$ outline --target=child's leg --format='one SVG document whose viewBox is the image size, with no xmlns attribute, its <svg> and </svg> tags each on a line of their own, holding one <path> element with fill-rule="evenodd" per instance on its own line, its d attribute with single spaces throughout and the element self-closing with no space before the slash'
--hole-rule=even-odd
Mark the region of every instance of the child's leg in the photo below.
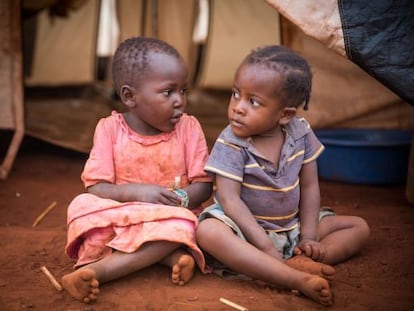
<svg viewBox="0 0 414 311">
<path fill-rule="evenodd" d="M 167 256 L 181 246 L 180 244 L 164 241 L 158 241 L 144 244 L 137 252 L 129 254 L 117 251 L 99 261 L 86 265 L 73 272 L 63 276 L 62 281 L 63 286 L 74 298 L 87 303 L 96 299 L 99 292 L 98 285 L 119 278 L 152 265 L 163 260 Z"/>
<path fill-rule="evenodd" d="M 321 261 L 325 263 L 333 265 L 345 261 L 357 253 L 363 246 L 367 240 L 370 232 L 369 227 L 366 222 L 362 218 L 354 216 L 327 216 L 321 219 L 319 229 L 319 237 L 320 243 L 324 245 L 326 252 L 325 258 Z"/>
<path fill-rule="evenodd" d="M 331 305 L 333 301 L 328 281 L 319 276 L 310 274 L 291 268 L 283 262 L 261 251 L 249 243 L 238 238 L 228 226 L 222 222 L 214 218 L 209 218 L 204 220 L 198 225 L 197 232 L 197 239 L 199 244 L 205 251 L 233 270 L 251 277 L 274 285 L 283 286 L 292 289 L 297 289 L 305 295 L 324 305 Z"/>
<path fill-rule="evenodd" d="M 178 249 L 171 254 L 165 257 L 165 258 L 159 262 L 172 268 L 172 283 L 179 285 L 183 285 L 190 281 L 194 273 L 195 261 L 191 254 L 187 253 L 182 249 Z"/>
</svg>

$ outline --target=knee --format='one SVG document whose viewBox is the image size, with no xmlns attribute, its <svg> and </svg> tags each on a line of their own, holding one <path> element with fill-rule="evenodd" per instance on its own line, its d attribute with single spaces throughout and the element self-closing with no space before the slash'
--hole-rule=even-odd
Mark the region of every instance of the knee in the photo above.
<svg viewBox="0 0 414 311">
<path fill-rule="evenodd" d="M 202 245 L 207 245 L 212 241 L 214 241 L 217 237 L 217 230 L 215 230 L 215 224 L 217 220 L 208 218 L 199 223 L 196 229 L 196 237 L 198 244 L 202 247 L 204 246 Z"/>
<path fill-rule="evenodd" d="M 370 234 L 370 228 L 368 224 L 363 218 L 359 217 L 355 217 L 354 222 L 354 226 L 358 232 L 360 237 L 363 241 L 367 240 Z"/>
</svg>

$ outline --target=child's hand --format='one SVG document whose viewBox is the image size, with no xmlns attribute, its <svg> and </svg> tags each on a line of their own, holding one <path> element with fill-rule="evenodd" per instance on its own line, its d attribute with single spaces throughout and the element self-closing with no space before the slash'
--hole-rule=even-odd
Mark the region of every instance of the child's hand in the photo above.
<svg viewBox="0 0 414 311">
<path fill-rule="evenodd" d="M 104 198 L 108 198 L 122 202 L 129 202 L 136 201 L 167 205 L 176 206 L 181 206 L 181 197 L 175 193 L 174 193 L 165 187 L 153 184 L 146 184 L 134 183 L 118 185 L 101 182 L 103 183 L 98 183 L 88 188 L 88 192 Z"/>
<path fill-rule="evenodd" d="M 172 192 L 166 188 L 158 185 L 148 184 L 140 184 L 137 190 L 137 199 L 135 200 L 151 203 L 167 205 L 176 206 L 181 206 L 181 198 L 176 194 Z"/>
<path fill-rule="evenodd" d="M 305 255 L 311 258 L 316 261 L 322 261 L 325 255 L 326 251 L 324 246 L 320 243 L 314 240 L 310 239 L 302 239 L 295 248 L 294 250 L 294 254 L 297 255 Z"/>
</svg>

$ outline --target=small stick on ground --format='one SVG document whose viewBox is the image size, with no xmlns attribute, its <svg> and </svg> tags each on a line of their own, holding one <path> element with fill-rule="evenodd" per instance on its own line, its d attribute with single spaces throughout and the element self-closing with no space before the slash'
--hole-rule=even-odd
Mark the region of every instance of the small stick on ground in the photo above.
<svg viewBox="0 0 414 311">
<path fill-rule="evenodd" d="M 237 310 L 242 311 L 248 311 L 248 309 L 229 300 L 224 298 L 220 298 L 220 302 L 221 302 L 231 307 L 232 307 Z"/>
<path fill-rule="evenodd" d="M 63 289 L 62 287 L 59 283 L 50 272 L 44 265 L 43 267 L 42 265 L 41 270 L 46 276 L 55 288 L 56 290 L 61 291 Z"/>
<path fill-rule="evenodd" d="M 32 228 L 35 228 L 46 215 L 57 205 L 56 201 L 54 201 L 38 216 L 32 225 Z"/>
</svg>

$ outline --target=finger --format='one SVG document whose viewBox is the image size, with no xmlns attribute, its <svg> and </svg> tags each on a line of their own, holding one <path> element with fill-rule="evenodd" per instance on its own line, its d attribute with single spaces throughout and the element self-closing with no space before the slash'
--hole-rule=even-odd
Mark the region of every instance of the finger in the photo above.
<svg viewBox="0 0 414 311">
<path fill-rule="evenodd" d="M 320 250 L 318 260 L 321 261 L 324 259 L 325 255 L 325 250 L 323 246 L 322 248 L 318 249 Z"/>
<path fill-rule="evenodd" d="M 301 255 L 302 254 L 302 250 L 298 247 L 295 247 L 293 251 L 295 255 Z"/>
<path fill-rule="evenodd" d="M 176 194 L 172 192 L 166 191 L 168 192 L 164 192 L 160 194 L 166 199 L 168 203 L 175 205 L 180 205 L 181 201 L 181 198 Z"/>
<path fill-rule="evenodd" d="M 171 205 L 170 200 L 169 202 L 168 198 L 166 198 L 162 196 L 161 196 L 159 200 L 159 204 L 167 205 Z"/>
<path fill-rule="evenodd" d="M 181 204 L 181 200 L 179 197 L 178 200 L 174 198 L 172 199 L 168 199 L 167 204 L 167 205 L 176 206 L 180 206 Z"/>
<path fill-rule="evenodd" d="M 159 193 L 166 198 L 170 199 L 171 200 L 177 199 L 178 198 L 177 194 L 173 193 L 175 192 L 169 191 L 168 189 L 164 189 Z"/>
<path fill-rule="evenodd" d="M 306 256 L 311 257 L 312 255 L 312 249 L 310 245 L 308 243 L 305 247 L 305 252 Z"/>
<path fill-rule="evenodd" d="M 178 198 L 171 197 L 167 197 L 162 195 L 160 197 L 160 203 L 164 205 L 177 206 L 178 206 L 180 202 L 176 199 Z"/>
<path fill-rule="evenodd" d="M 320 254 L 319 249 L 317 246 L 318 245 L 314 245 L 312 249 L 312 257 L 310 257 L 314 260 L 317 260 L 318 259 Z"/>
</svg>

